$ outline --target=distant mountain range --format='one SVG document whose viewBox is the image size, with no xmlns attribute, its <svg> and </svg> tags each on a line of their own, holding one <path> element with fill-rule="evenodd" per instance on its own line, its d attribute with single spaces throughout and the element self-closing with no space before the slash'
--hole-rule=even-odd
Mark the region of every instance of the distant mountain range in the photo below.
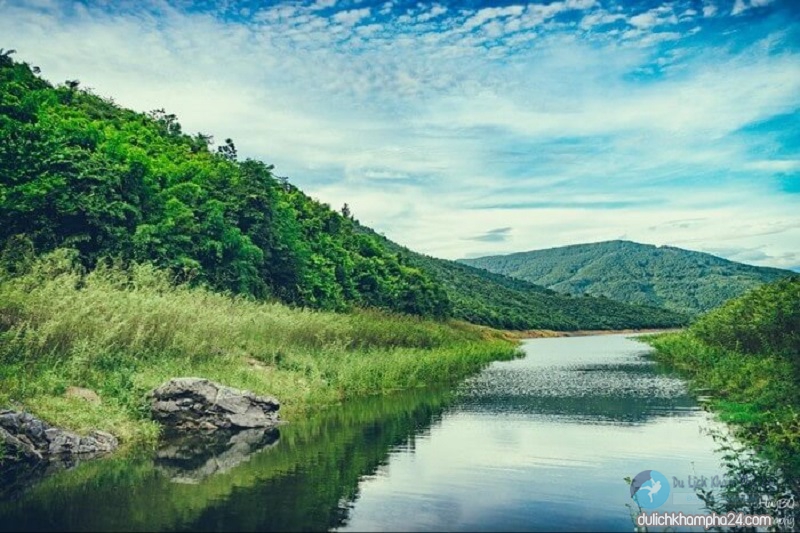
<svg viewBox="0 0 800 533">
<path fill-rule="evenodd" d="M 544 329 L 558 330 L 647 328 L 683 326 L 689 322 L 689 314 L 646 304 L 630 304 L 616 301 L 603 297 L 576 297 L 558 292 L 529 282 L 456 262 L 432 257 L 415 252 L 390 240 L 361 225 L 359 230 L 380 239 L 384 247 L 402 257 L 402 261 L 426 273 L 443 287 L 452 306 L 451 313 L 454 318 L 498 328 L 517 330 Z"/>
<path fill-rule="evenodd" d="M 742 264 L 709 254 L 667 246 L 660 247 L 628 241 L 610 241 L 460 260 L 461 263 L 523 280 L 569 294 L 601 296 L 622 302 L 657 306 L 689 314 L 698 314 L 709 310 L 758 286 L 795 273 L 787 270 Z"/>
</svg>

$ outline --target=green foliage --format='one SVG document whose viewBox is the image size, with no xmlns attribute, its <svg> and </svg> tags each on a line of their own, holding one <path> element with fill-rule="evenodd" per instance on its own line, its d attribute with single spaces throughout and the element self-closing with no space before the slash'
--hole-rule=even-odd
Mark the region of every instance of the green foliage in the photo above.
<svg viewBox="0 0 800 533">
<path fill-rule="evenodd" d="M 515 277 L 559 291 L 577 295 L 587 294 L 606 297 L 623 302 L 663 307 L 683 313 L 696 314 L 707 311 L 760 285 L 792 274 L 784 270 L 746 265 L 726 260 L 707 254 L 666 246 L 659 247 L 626 241 L 609 241 L 472 259 L 465 259 L 460 262 L 497 273 Z"/>
<path fill-rule="evenodd" d="M 705 315 L 684 332 L 657 336 L 647 339 L 656 349 L 658 358 L 671 364 L 691 376 L 695 387 L 710 391 L 712 396 L 711 406 L 720 412 L 722 418 L 740 428 L 741 434 L 758 448 L 775 457 L 789 471 L 800 474 L 800 327 L 800 276 L 794 276 L 761 286 Z"/>
<path fill-rule="evenodd" d="M 693 334 L 708 345 L 749 354 L 775 354 L 791 360 L 796 366 L 800 367 L 800 276 L 792 276 L 752 291 L 739 298 L 733 300 L 698 320 L 692 327 Z"/>
<path fill-rule="evenodd" d="M 430 273 L 431 277 L 443 286 L 451 303 L 454 317 L 474 323 L 512 330 L 545 329 L 559 330 L 649 328 L 682 326 L 688 323 L 688 317 L 681 313 L 646 305 L 630 305 L 604 298 L 576 298 L 521 280 L 497 274 L 456 262 L 434 258 L 416 253 L 383 239 L 384 246 L 400 255 L 404 262 Z M 373 235 L 373 231 L 362 227 L 360 231 Z"/>
<path fill-rule="evenodd" d="M 792 473 L 783 470 L 773 462 L 756 454 L 721 431 L 712 431 L 711 435 L 718 444 L 718 450 L 722 455 L 722 465 L 725 471 L 725 482 L 720 489 L 698 487 L 695 491 L 703 503 L 706 510 L 722 515 L 733 513 L 743 513 L 749 515 L 769 515 L 774 519 L 769 531 L 796 531 L 795 526 L 800 516 L 800 509 L 796 504 L 796 495 L 800 494 L 800 479 L 791 477 Z M 725 531 L 755 532 L 757 528 L 741 526 L 726 528 Z M 714 531 L 724 531 L 718 526 Z"/>
<path fill-rule="evenodd" d="M 148 261 L 168 269 L 177 280 L 258 298 L 277 298 L 296 305 L 335 310 L 370 307 L 440 318 L 450 314 L 446 294 L 421 270 L 401 264 L 373 238 L 353 232 L 355 221 L 310 198 L 272 175 L 272 167 L 253 160 L 238 162 L 234 143 L 230 138 L 215 152 L 210 151 L 210 137 L 185 135 L 175 116 L 159 109 L 146 115 L 129 111 L 80 89 L 77 79 L 56 88 L 34 75 L 28 67 L 7 58 L 0 63 L 0 242 L 25 237 L 40 254 L 64 245 L 78 250 L 80 262 L 91 269 L 107 256 L 124 261 Z"/>
<path fill-rule="evenodd" d="M 285 417 L 352 397 L 457 380 L 476 371 L 493 360 L 516 356 L 516 346 L 490 330 L 467 324 L 429 321 L 418 317 L 367 310 L 341 314 L 303 309 L 211 292 L 205 288 L 175 285 L 166 273 L 148 264 L 132 264 L 125 268 L 104 263 L 86 274 L 75 250 L 59 249 L 31 263 L 25 272 L 13 275 L 0 271 L 0 406 L 21 405 L 53 423 L 81 431 L 97 428 L 113 432 L 127 442 L 153 440 L 158 430 L 147 414 L 146 392 L 174 376 L 202 376 L 236 387 L 274 395 L 282 401 Z M 63 395 L 70 385 L 96 390 L 103 402 L 97 405 Z"/>
</svg>

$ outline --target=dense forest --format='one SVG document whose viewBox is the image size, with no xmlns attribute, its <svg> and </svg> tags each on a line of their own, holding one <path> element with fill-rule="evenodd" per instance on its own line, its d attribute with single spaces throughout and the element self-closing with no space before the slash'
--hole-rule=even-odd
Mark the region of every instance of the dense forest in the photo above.
<svg viewBox="0 0 800 533">
<path fill-rule="evenodd" d="M 628 307 L 605 300 L 569 298 L 528 284 L 482 273 L 478 270 L 413 254 L 361 227 L 345 207 L 340 213 L 313 199 L 273 172 L 272 166 L 250 159 L 240 161 L 231 138 L 215 146 L 210 135 L 184 133 L 176 117 L 161 109 L 144 114 L 120 108 L 113 101 L 81 88 L 77 79 L 55 87 L 37 75 L 27 64 L 14 62 L 7 52 L 0 56 L 0 239 L 5 267 L 12 273 L 20 259 L 66 247 L 77 251 L 80 262 L 89 270 L 104 262 L 119 265 L 147 262 L 168 270 L 176 281 L 263 300 L 277 300 L 301 307 L 340 311 L 355 308 L 375 308 L 435 318 L 455 317 L 481 324 L 510 328 L 588 329 L 669 326 L 685 323 L 685 316 L 650 307 Z"/>
<path fill-rule="evenodd" d="M 694 315 L 705 312 L 760 285 L 792 274 L 785 270 L 747 265 L 723 259 L 709 254 L 665 246 L 659 247 L 627 241 L 609 241 L 503 255 L 460 260 L 465 264 L 521 279 L 559 291 L 579 295 L 586 294 L 605 297 L 622 302 L 657 306 Z"/>
</svg>

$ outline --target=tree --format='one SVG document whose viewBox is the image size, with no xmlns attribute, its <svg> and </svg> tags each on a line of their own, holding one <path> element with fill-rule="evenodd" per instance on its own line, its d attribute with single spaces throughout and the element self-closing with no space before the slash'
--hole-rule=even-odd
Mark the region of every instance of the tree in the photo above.
<svg viewBox="0 0 800 533">
<path fill-rule="evenodd" d="M 13 61 L 10 56 L 16 53 L 16 50 L 12 49 L 6 50 L 0 47 L 0 65 L 12 65 Z"/>
<path fill-rule="evenodd" d="M 235 146 L 231 138 L 227 138 L 224 145 L 218 147 L 217 150 L 218 154 L 224 158 L 230 161 L 237 161 L 237 151 Z"/>
<path fill-rule="evenodd" d="M 175 114 L 167 114 L 164 108 L 152 110 L 148 114 L 148 116 L 162 126 L 164 130 L 167 134 L 176 136 L 182 133 L 181 127 Z"/>
</svg>

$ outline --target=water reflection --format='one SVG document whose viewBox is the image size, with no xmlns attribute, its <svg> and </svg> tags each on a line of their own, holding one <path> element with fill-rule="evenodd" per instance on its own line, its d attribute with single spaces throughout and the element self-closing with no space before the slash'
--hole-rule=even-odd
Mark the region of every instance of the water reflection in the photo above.
<svg viewBox="0 0 800 533">
<path fill-rule="evenodd" d="M 351 503 L 357 498 L 359 481 L 385 466 L 391 449 L 413 450 L 415 441 L 440 419 L 452 392 L 426 390 L 352 402 L 302 422 L 284 425 L 278 432 L 219 434 L 203 444 L 191 439 L 166 442 L 155 455 L 112 457 L 91 462 L 47 479 L 29 489 L 20 499 L 0 502 L 0 531 L 57 531 L 258 530 L 265 531 L 328 530 L 344 523 Z"/>
<path fill-rule="evenodd" d="M 31 488 L 39 484 L 42 480 L 60 473 L 64 471 L 73 469 L 86 462 L 94 460 L 108 453 L 88 453 L 59 456 L 54 456 L 45 461 L 41 461 L 32 465 L 25 462 L 13 463 L 0 469 L 0 502 L 14 500 L 20 498 Z"/>
<path fill-rule="evenodd" d="M 644 358 L 642 345 L 620 336 L 533 340 L 526 344 L 527 358 L 494 365 L 458 388 L 456 400 L 428 438 L 419 441 L 414 455 L 395 453 L 385 475 L 361 484 L 361 495 L 342 530 L 372 531 L 395 527 L 410 531 L 553 530 L 567 531 L 630 530 L 633 526 L 626 504 L 630 501 L 628 488 L 622 478 L 650 468 L 676 476 L 712 472 L 718 467 L 713 441 L 699 430 L 708 423 L 680 380 Z M 688 512 L 699 511 L 702 503 L 692 494 L 679 507 L 670 502 L 664 509 Z"/>
<path fill-rule="evenodd" d="M 245 461 L 250 460 L 255 453 L 260 453 L 274 446 L 279 441 L 280 433 L 277 428 L 255 428 L 239 431 L 231 431 L 221 430 L 213 432 L 202 432 L 172 437 L 161 443 L 154 459 L 156 468 L 174 482 L 196 484 L 209 476 L 226 472 Z"/>
</svg>

